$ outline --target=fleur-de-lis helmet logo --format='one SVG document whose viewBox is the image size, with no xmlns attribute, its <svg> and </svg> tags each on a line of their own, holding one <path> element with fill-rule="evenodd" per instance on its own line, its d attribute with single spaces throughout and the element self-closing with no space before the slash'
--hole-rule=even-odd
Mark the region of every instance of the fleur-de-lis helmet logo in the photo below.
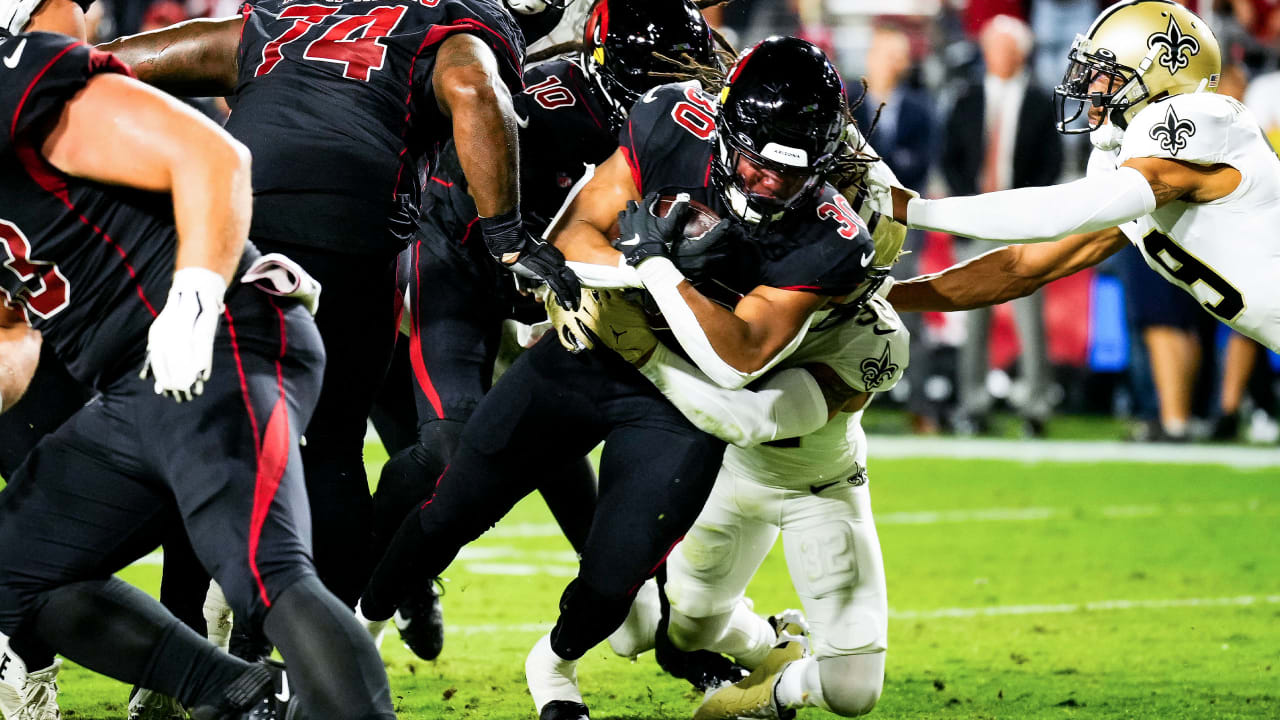
<svg viewBox="0 0 1280 720">
<path fill-rule="evenodd" d="M 1162 122 L 1152 127 L 1149 134 L 1152 139 L 1158 141 L 1161 148 L 1176 156 L 1178 152 L 1186 147 L 1187 141 L 1196 131 L 1196 126 L 1191 120 L 1179 118 L 1176 114 L 1175 109 L 1171 106 Z"/>
<path fill-rule="evenodd" d="M 1177 23 L 1172 13 L 1169 13 L 1169 24 L 1164 32 L 1157 32 L 1149 36 L 1147 40 L 1147 48 L 1163 46 L 1165 51 L 1159 55 L 1157 62 L 1168 70 L 1171 75 L 1175 74 L 1180 70 L 1189 66 L 1191 57 L 1200 52 L 1200 43 L 1194 35 L 1185 34 Z"/>
<path fill-rule="evenodd" d="M 891 378 L 898 372 L 899 368 L 897 364 L 890 362 L 890 344 L 886 343 L 883 353 L 877 358 L 865 358 L 860 365 L 864 386 L 869 391 L 874 390 Z"/>
</svg>

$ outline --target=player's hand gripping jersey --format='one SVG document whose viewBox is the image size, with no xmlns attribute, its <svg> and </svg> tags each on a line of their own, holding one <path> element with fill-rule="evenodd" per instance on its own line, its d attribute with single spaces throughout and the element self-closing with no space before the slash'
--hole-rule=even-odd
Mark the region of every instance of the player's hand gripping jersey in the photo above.
<svg viewBox="0 0 1280 720">
<path fill-rule="evenodd" d="M 64 175 L 45 161 L 38 146 L 66 103 L 97 73 L 132 73 L 112 56 L 56 33 L 32 33 L 4 37 L 0 50 L 7 57 L 4 82 L 0 89 L 0 116 L 5 122 L 0 148 L 0 186 L 5 187 L 7 203 L 0 211 L 0 300 L 21 310 L 31 325 L 43 333 L 76 379 L 91 386 L 141 365 L 149 326 L 164 304 L 174 275 L 176 242 L 171 196 L 105 185 Z"/>
<path fill-rule="evenodd" d="M 1239 187 L 1226 197 L 1206 203 L 1175 201 L 1121 227 L 1142 253 L 1148 264 L 1165 278 L 1191 293 L 1207 310 L 1227 324 L 1275 350 L 1280 350 L 1280 293 L 1275 289 L 1280 270 L 1280 164 L 1251 112 L 1233 98 L 1204 92 L 1173 96 L 1144 108 L 1129 125 L 1112 167 L 1134 158 L 1155 157 L 1207 166 L 1226 164 L 1238 170 L 1242 177 Z M 1107 170 L 1105 163 L 1091 162 L 1090 173 Z"/>
<path fill-rule="evenodd" d="M 722 256 L 695 276 L 681 268 L 702 293 L 731 307 L 757 285 L 838 297 L 853 292 L 863 281 L 876 252 L 868 231 L 846 199 L 828 184 L 821 189 L 816 199 L 786 213 L 780 219 L 753 227 L 735 220 Z M 734 217 L 723 201 L 722 193 L 712 184 L 712 159 L 715 148 L 715 99 L 690 82 L 658 86 L 644 95 L 632 109 L 628 121 L 620 133 L 619 144 L 630 165 L 633 181 L 641 194 L 674 195 L 683 191 L 724 218 Z"/>
<path fill-rule="evenodd" d="M 497 0 L 387 0 L 295 3 L 284 0 L 262 0 L 244 4 L 245 24 L 239 50 L 239 80 L 227 129 L 253 152 L 254 219 L 251 235 L 286 240 L 303 225 L 329 228 L 327 243 L 355 243 L 335 250 L 361 251 L 400 247 L 403 241 L 380 231 L 399 196 L 419 201 L 421 173 L 452 133 L 451 121 L 440 112 L 430 81 L 439 45 L 452 34 L 466 31 L 485 42 L 493 51 L 504 79 L 513 92 L 520 90 L 524 40 L 519 29 Z"/>
</svg>

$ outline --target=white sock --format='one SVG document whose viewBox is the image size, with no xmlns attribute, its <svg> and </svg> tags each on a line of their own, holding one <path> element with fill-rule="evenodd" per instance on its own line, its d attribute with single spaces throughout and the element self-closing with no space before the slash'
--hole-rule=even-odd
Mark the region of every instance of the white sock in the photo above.
<svg viewBox="0 0 1280 720">
<path fill-rule="evenodd" d="M 758 666 L 773 648 L 777 640 L 775 631 L 766 619 L 754 613 L 746 603 L 740 601 L 733 612 L 728 626 L 720 638 L 711 649 L 731 656 L 740 664 L 750 670 Z"/>
<path fill-rule="evenodd" d="M 539 639 L 526 659 L 526 675 L 528 686 L 536 708 L 540 712 L 545 705 L 554 700 L 564 700 L 582 703 L 582 697 L 577 685 L 576 670 L 577 661 L 566 660 L 557 655 L 551 646 L 550 633 Z"/>
<path fill-rule="evenodd" d="M 229 641 L 233 626 L 233 613 L 226 600 L 223 591 L 216 581 L 210 581 L 209 586 L 203 606 L 203 614 L 206 624 L 207 637 L 210 642 L 226 653 L 229 648 Z"/>
<path fill-rule="evenodd" d="M 816 707 L 829 710 L 822 691 L 818 660 L 815 656 L 809 656 L 788 664 L 783 670 L 775 691 L 778 704 L 785 708 Z"/>
</svg>

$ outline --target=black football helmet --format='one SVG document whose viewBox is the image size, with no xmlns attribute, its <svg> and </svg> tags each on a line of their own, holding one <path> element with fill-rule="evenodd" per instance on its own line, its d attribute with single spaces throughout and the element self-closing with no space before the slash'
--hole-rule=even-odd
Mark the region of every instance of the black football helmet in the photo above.
<svg viewBox="0 0 1280 720">
<path fill-rule="evenodd" d="M 526 48 L 551 33 L 557 26 L 564 15 L 566 8 L 575 0 L 504 0 L 504 4 L 510 12 L 524 35 Z"/>
<path fill-rule="evenodd" d="M 712 175 L 732 213 L 750 224 L 778 218 L 788 210 L 812 198 L 821 187 L 837 156 L 845 123 L 845 94 L 841 77 L 824 53 L 817 46 L 795 37 L 774 37 L 764 40 L 742 54 L 728 72 L 717 116 L 717 145 Z M 769 193 L 759 191 L 769 185 Z"/>
<path fill-rule="evenodd" d="M 670 72 L 677 68 L 655 57 L 655 53 L 680 61 L 686 54 L 701 64 L 712 66 L 718 63 L 709 26 L 691 0 L 598 0 L 587 16 L 584 30 L 582 62 L 586 74 L 593 80 L 598 97 L 609 111 L 611 126 L 615 132 L 620 130 L 632 105 L 650 88 L 671 81 L 653 73 Z"/>
</svg>

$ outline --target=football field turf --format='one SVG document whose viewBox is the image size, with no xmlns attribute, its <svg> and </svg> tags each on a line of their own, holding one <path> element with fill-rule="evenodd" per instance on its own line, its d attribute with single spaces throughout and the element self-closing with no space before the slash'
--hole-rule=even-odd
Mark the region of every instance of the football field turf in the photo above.
<svg viewBox="0 0 1280 720">
<path fill-rule="evenodd" d="M 1178 463 L 1085 462 L 1093 451 L 1127 446 L 1081 444 L 1074 462 L 880 457 L 871 441 L 871 492 L 885 558 L 890 600 L 890 645 L 884 694 L 872 718 L 1276 718 L 1280 711 L 1280 467 L 1244 468 Z M 536 496 L 522 503 L 504 522 L 465 551 L 447 575 L 445 652 L 436 663 L 413 659 L 391 630 L 383 648 L 401 718 L 533 718 L 523 678 L 524 654 L 554 620 L 559 592 L 576 571 L 575 557 Z M 601 646 L 590 652 L 579 668 L 580 682 L 594 718 L 690 718 L 699 698 L 684 684 L 661 674 L 649 653 L 632 663 Z M 123 719 L 127 688 L 68 664 L 60 680 L 66 718 Z M 749 591 L 758 612 L 771 613 L 796 604 L 779 546 L 769 558 Z M 155 592 L 159 571 L 154 557 L 124 571 L 124 578 Z M 381 463 L 381 448 L 370 447 L 371 476 Z M 835 717 L 816 710 L 803 710 L 801 719 Z"/>
</svg>

